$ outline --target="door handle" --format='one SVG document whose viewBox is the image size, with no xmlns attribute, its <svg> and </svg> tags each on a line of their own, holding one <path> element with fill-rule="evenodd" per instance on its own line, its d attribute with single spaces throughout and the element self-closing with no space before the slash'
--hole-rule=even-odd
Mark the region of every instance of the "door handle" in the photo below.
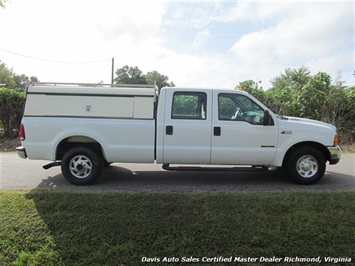
<svg viewBox="0 0 355 266">
<path fill-rule="evenodd" d="M 213 131 L 214 135 L 215 136 L 221 136 L 221 127 L 214 127 L 214 131 L 213 129 L 214 133 Z"/>
<path fill-rule="evenodd" d="M 167 126 L 166 127 L 166 135 L 173 135 L 173 126 L 169 125 Z"/>
</svg>

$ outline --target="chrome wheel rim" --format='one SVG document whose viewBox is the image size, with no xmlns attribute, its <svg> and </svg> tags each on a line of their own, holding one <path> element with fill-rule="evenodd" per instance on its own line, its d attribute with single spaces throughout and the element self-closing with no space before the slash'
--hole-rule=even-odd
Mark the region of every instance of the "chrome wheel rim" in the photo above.
<svg viewBox="0 0 355 266">
<path fill-rule="evenodd" d="M 82 155 L 77 155 L 70 160 L 69 167 L 70 172 L 74 177 L 79 178 L 85 178 L 89 176 L 91 174 L 92 170 L 92 163 L 90 159 L 86 156 Z"/>
<path fill-rule="evenodd" d="M 317 160 L 313 156 L 309 155 L 305 155 L 300 158 L 299 159 L 296 164 L 296 169 L 298 173 L 298 174 L 304 178 L 310 178 L 314 176 L 318 171 L 319 167 Z"/>
</svg>

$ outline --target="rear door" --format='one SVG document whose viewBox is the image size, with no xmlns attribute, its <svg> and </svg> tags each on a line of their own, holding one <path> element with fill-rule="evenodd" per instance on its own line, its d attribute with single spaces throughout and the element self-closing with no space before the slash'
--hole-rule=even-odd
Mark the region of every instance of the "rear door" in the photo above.
<svg viewBox="0 0 355 266">
<path fill-rule="evenodd" d="M 212 91 L 198 90 L 167 90 L 166 99 L 172 99 L 167 101 L 165 112 L 164 124 L 163 163 L 189 164 L 206 164 L 210 163 L 211 157 L 211 144 L 212 130 L 211 126 L 212 120 Z"/>
</svg>

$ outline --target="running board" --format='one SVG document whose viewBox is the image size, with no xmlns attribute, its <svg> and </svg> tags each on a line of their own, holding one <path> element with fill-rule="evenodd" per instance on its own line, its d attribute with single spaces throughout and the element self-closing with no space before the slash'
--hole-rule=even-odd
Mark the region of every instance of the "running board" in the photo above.
<svg viewBox="0 0 355 266">
<path fill-rule="evenodd" d="M 55 166 L 60 166 L 61 164 L 61 162 L 54 162 L 50 163 L 46 165 L 43 166 L 43 169 L 47 170 Z"/>
<path fill-rule="evenodd" d="M 170 164 L 163 164 L 162 167 L 164 170 L 177 171 L 267 171 L 269 167 L 263 166 L 259 166 L 241 167 L 219 167 L 191 166 L 181 166 L 171 167 Z"/>
</svg>

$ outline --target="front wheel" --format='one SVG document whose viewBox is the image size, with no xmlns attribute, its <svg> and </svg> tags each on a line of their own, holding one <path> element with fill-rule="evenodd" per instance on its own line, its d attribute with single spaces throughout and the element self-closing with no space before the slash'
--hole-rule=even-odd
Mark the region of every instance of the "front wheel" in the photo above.
<svg viewBox="0 0 355 266">
<path fill-rule="evenodd" d="M 325 171 L 325 165 L 326 161 L 324 155 L 317 149 L 313 147 L 301 147 L 292 152 L 288 158 L 285 166 L 286 172 L 293 181 L 299 184 L 303 184 L 307 185 L 309 184 L 313 184 L 320 180 L 323 176 Z"/>
<path fill-rule="evenodd" d="M 103 169 L 103 160 L 102 155 L 91 149 L 84 147 L 75 147 L 66 152 L 63 157 L 61 165 L 61 169 L 64 176 L 69 182 L 75 185 L 87 185 L 92 184 L 95 180 L 101 176 Z"/>
</svg>

